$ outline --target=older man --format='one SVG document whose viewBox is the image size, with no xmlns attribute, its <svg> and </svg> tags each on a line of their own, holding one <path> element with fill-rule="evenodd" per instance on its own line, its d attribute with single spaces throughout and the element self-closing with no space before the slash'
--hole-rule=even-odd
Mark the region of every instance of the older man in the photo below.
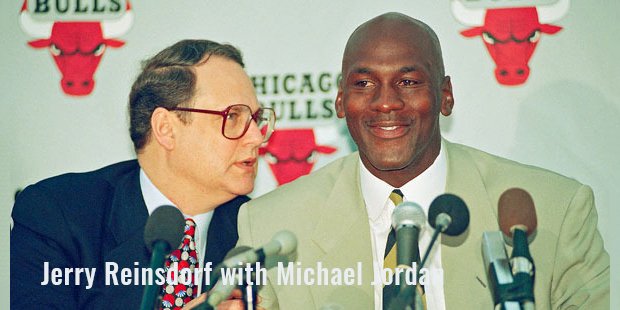
<svg viewBox="0 0 620 310">
<path fill-rule="evenodd" d="M 175 205 L 186 217 L 186 236 L 188 248 L 197 256 L 193 268 L 219 263 L 237 241 L 237 214 L 240 205 L 248 200 L 247 194 L 253 190 L 257 167 L 258 146 L 269 138 L 274 126 L 275 117 L 273 110 L 260 108 L 251 81 L 244 71 L 241 53 L 232 46 L 205 40 L 185 40 L 170 46 L 145 62 L 142 71 L 133 85 L 129 99 L 130 133 L 137 155 L 137 160 L 117 163 L 92 172 L 67 174 L 47 179 L 26 188 L 17 198 L 13 211 L 14 228 L 11 233 L 11 305 L 16 308 L 103 309 L 138 309 L 143 289 L 142 280 L 132 280 L 141 275 L 133 269 L 148 267 L 150 255 L 144 245 L 143 232 L 147 217 L 160 205 Z M 200 286 L 182 288 L 163 285 L 160 308 L 181 308 L 200 292 Z M 106 278 L 105 271 L 108 263 L 117 264 L 117 270 L 128 268 L 132 277 L 129 284 Z M 62 284 L 51 280 L 57 271 L 61 272 Z M 82 269 L 96 271 L 91 279 Z"/>
<path fill-rule="evenodd" d="M 399 13 L 387 13 L 364 23 L 355 30 L 347 42 L 342 63 L 342 79 L 336 101 L 337 116 L 346 119 L 349 132 L 360 150 L 244 205 L 239 212 L 239 243 L 254 246 L 266 242 L 275 231 L 288 228 L 298 236 L 299 244 L 295 268 L 301 271 L 302 283 L 283 283 L 285 272 L 271 271 L 262 294 L 266 309 L 315 309 L 324 307 L 342 309 L 382 309 L 383 286 L 371 284 L 383 264 L 390 227 L 390 218 L 395 203 L 388 198 L 395 189 L 407 200 L 416 202 L 427 209 L 434 197 L 445 192 L 455 193 L 465 200 L 470 209 L 471 221 L 468 231 L 459 237 L 442 237 L 441 245 L 431 251 L 428 266 L 431 270 L 425 286 L 425 296 L 428 309 L 493 309 L 493 304 L 480 252 L 482 231 L 498 230 L 496 210 L 498 198 L 508 188 L 519 187 L 528 191 L 536 202 L 539 230 L 530 248 L 536 264 L 535 298 L 538 309 L 564 308 L 605 309 L 609 307 L 609 259 L 597 228 L 597 217 L 591 189 L 575 181 L 545 170 L 520 164 L 441 139 L 438 115 L 450 116 L 454 105 L 451 81 L 445 74 L 439 41 L 435 33 L 424 23 Z M 321 268 L 327 268 L 328 284 L 319 285 L 315 276 Z M 421 252 L 427 248 L 431 231 L 427 228 L 420 238 Z M 338 272 L 351 272 L 355 281 L 338 280 Z"/>
</svg>

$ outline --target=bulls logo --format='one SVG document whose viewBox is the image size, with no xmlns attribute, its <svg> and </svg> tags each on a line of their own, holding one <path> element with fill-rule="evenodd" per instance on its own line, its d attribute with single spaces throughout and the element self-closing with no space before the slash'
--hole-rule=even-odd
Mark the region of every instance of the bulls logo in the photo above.
<svg viewBox="0 0 620 310">
<path fill-rule="evenodd" d="M 20 14 L 20 23 L 23 29 L 27 34 L 36 39 L 28 42 L 30 46 L 36 49 L 47 48 L 52 56 L 61 74 L 61 86 L 64 93 L 73 96 L 83 96 L 88 95 L 93 91 L 95 83 L 94 76 L 101 59 L 107 48 L 118 48 L 124 45 L 124 41 L 116 39 L 126 33 L 132 25 L 133 15 L 129 1 L 127 1 L 125 13 L 118 20 L 100 21 L 64 21 L 44 22 L 35 20 L 28 9 L 28 0 L 24 0 Z"/>
<path fill-rule="evenodd" d="M 452 0 L 452 13 L 463 24 L 474 27 L 460 32 L 464 37 L 481 37 L 489 53 L 496 65 L 495 74 L 496 79 L 500 84 L 509 86 L 520 85 L 526 82 L 530 74 L 529 61 L 537 45 L 543 34 L 553 35 L 563 28 L 549 24 L 565 15 L 569 8 L 569 0 L 560 0 L 556 3 L 549 6 L 481 9 L 467 9 L 460 0 Z"/>
<path fill-rule="evenodd" d="M 272 135 L 267 145 L 259 149 L 259 155 L 264 157 L 267 162 L 279 185 L 290 182 L 301 176 L 308 174 L 313 168 L 319 154 L 329 154 L 334 153 L 337 149 L 330 146 L 316 145 L 314 132 L 312 128 L 307 129 L 284 129 L 276 130 Z"/>
</svg>

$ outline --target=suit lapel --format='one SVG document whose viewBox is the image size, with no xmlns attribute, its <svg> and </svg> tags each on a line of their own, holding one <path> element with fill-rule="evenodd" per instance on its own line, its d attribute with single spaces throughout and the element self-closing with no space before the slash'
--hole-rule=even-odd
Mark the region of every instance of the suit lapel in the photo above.
<svg viewBox="0 0 620 310">
<path fill-rule="evenodd" d="M 148 216 L 148 212 L 141 192 L 139 180 L 139 169 L 136 169 L 119 180 L 115 187 L 113 199 L 107 226 L 117 245 L 120 245 L 129 240 L 133 239 L 138 234 L 143 234 L 144 227 Z"/>
<path fill-rule="evenodd" d="M 479 309 L 492 307 L 481 251 L 481 238 L 484 231 L 498 230 L 496 211 L 496 202 L 490 201 L 484 182 L 476 163 L 468 152 L 446 141 L 448 159 L 448 172 L 446 188 L 446 192 L 458 195 L 466 202 L 470 213 L 470 223 L 468 229 L 461 236 L 451 237 L 442 235 L 442 265 L 444 272 L 444 289 L 447 309 L 459 308 L 465 305 L 475 305 L 471 302 L 477 303 Z"/>
<path fill-rule="evenodd" d="M 338 300 L 356 300 L 362 304 L 373 303 L 373 287 L 367 284 L 373 277 L 370 231 L 367 212 L 361 192 L 359 180 L 359 158 L 356 153 L 344 159 L 340 172 L 335 180 L 333 189 L 329 192 L 325 204 L 321 207 L 320 218 L 312 235 L 312 239 L 319 249 L 315 261 L 323 263 L 323 266 L 330 268 L 355 268 L 357 262 L 361 262 L 363 267 L 362 276 L 364 283 L 363 287 L 344 287 L 338 293 Z M 325 290 L 330 290 L 330 286 L 322 286 L 314 285 L 310 288 L 315 304 L 318 307 L 331 300 L 319 300 L 319 296 L 334 296 Z M 364 291 L 360 295 L 360 289 Z"/>
<path fill-rule="evenodd" d="M 148 212 L 142 196 L 139 181 L 139 167 L 119 179 L 114 185 L 114 193 L 110 210 L 106 223 L 107 231 L 104 235 L 109 237 L 103 247 L 104 262 L 116 262 L 119 271 L 123 268 L 149 267 L 150 254 L 144 243 L 144 227 L 148 216 Z M 143 285 L 110 285 L 104 290 L 105 300 L 114 300 L 120 304 L 139 306 L 143 290 Z M 139 263 L 137 267 L 134 262 Z"/>
</svg>

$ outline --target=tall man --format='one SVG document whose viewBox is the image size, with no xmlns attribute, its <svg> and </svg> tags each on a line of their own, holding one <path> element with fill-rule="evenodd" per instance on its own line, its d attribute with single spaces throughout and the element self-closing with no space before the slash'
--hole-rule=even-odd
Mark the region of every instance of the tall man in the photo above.
<svg viewBox="0 0 620 310">
<path fill-rule="evenodd" d="M 92 172 L 67 174 L 47 179 L 26 188 L 17 198 L 12 215 L 15 224 L 11 234 L 11 306 L 22 309 L 41 307 L 47 309 L 138 309 L 144 287 L 134 268 L 149 267 L 150 255 L 144 245 L 143 232 L 147 217 L 160 205 L 175 205 L 195 227 L 194 241 L 200 267 L 210 262 L 215 266 L 237 242 L 237 215 L 240 204 L 249 200 L 245 195 L 252 191 L 257 169 L 258 146 L 269 138 L 275 122 L 273 110 L 260 108 L 251 81 L 244 71 L 241 53 L 232 46 L 205 40 L 185 40 L 172 45 L 145 62 L 142 71 L 134 83 L 129 97 L 130 133 L 137 155 L 137 160 L 117 163 Z M 169 305 L 162 304 L 163 308 L 182 307 L 199 289 L 173 292 L 176 296 Z M 118 263 L 116 280 L 105 278 L 106 263 Z M 121 283 L 121 268 L 130 268 L 130 285 Z M 52 268 L 61 268 L 62 284 L 52 280 Z M 77 273 L 80 268 L 97 268 L 91 282 L 85 273 Z"/>
<path fill-rule="evenodd" d="M 482 231 L 498 230 L 496 209 L 499 196 L 508 188 L 519 187 L 528 191 L 536 202 L 539 230 L 530 248 L 536 264 L 535 298 L 538 309 L 567 308 L 605 309 L 609 307 L 609 258 L 597 229 L 597 217 L 591 189 L 575 181 L 545 170 L 520 164 L 442 139 L 439 126 L 439 114 L 450 116 L 454 105 L 451 81 L 445 74 L 439 41 L 433 30 L 420 21 L 398 13 L 387 13 L 364 23 L 355 30 L 347 42 L 342 63 L 342 78 L 336 100 L 337 116 L 344 119 L 359 151 L 334 162 L 308 176 L 299 179 L 242 206 L 239 215 L 239 243 L 254 246 L 265 243 L 276 230 L 289 229 L 299 238 L 296 269 L 301 271 L 301 282 L 285 283 L 292 276 L 282 269 L 279 279 L 275 270 L 269 273 L 268 284 L 263 290 L 263 305 L 268 309 L 316 309 L 325 306 L 339 306 L 345 309 L 382 309 L 382 285 L 370 285 L 382 267 L 394 204 L 388 198 L 393 189 L 400 189 L 406 200 L 415 201 L 426 209 L 434 197 L 445 192 L 455 193 L 464 199 L 470 209 L 471 220 L 469 229 L 459 237 L 442 237 L 441 244 L 431 252 L 426 290 L 426 301 L 429 309 L 491 309 L 493 305 L 480 252 Z M 356 276 L 352 286 L 329 279 L 350 267 Z M 329 285 L 317 284 L 320 268 L 327 268 Z M 431 229 L 426 229 L 420 240 L 421 252 L 427 248 Z M 357 275 L 357 262 L 361 264 L 361 276 Z"/>
</svg>

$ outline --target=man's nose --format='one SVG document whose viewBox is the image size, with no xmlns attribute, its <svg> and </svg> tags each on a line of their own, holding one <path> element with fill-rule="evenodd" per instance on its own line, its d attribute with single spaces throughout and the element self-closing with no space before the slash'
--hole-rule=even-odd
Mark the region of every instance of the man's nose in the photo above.
<svg viewBox="0 0 620 310">
<path fill-rule="evenodd" d="M 264 136 L 260 129 L 258 128 L 258 124 L 253 120 L 251 120 L 248 129 L 243 138 L 246 143 L 251 144 L 258 146 L 258 145 L 262 144 L 263 140 L 264 140 Z"/>
<path fill-rule="evenodd" d="M 376 92 L 371 105 L 372 109 L 382 113 L 389 113 L 393 110 L 398 110 L 403 109 L 404 103 L 399 95 L 398 91 L 391 86 L 387 85 L 382 85 Z"/>
</svg>

